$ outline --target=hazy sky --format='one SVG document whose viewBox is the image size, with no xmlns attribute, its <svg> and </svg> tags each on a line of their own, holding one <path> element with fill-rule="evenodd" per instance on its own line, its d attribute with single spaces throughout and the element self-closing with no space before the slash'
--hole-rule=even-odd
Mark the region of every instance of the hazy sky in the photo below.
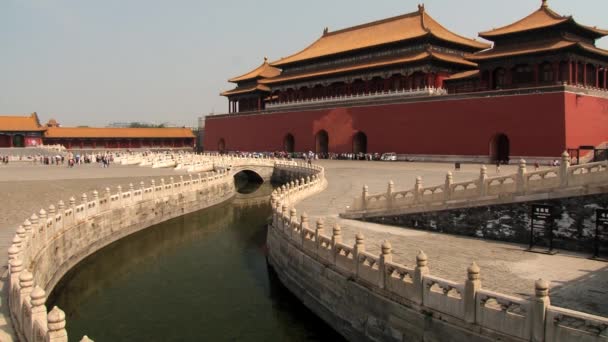
<svg viewBox="0 0 608 342">
<path fill-rule="evenodd" d="M 224 113 L 228 109 L 227 100 L 219 95 L 220 91 L 231 88 L 226 79 L 245 73 L 262 63 L 264 55 L 274 60 L 300 50 L 319 37 L 326 25 L 332 30 L 415 11 L 420 0 L 303 0 L 298 1 L 260 0 L 255 1 L 181 0 L 0 0 L 0 114 L 22 114 L 36 111 L 45 123 L 51 116 L 64 125 L 104 125 L 113 121 L 171 122 L 181 125 L 195 125 L 197 116 L 211 112 Z M 541 0 L 426 0 L 425 6 L 428 13 L 449 29 L 466 36 L 475 37 L 478 32 L 508 24 L 527 15 L 539 7 Z M 549 5 L 560 14 L 572 14 L 578 22 L 608 29 L 608 0 L 549 0 Z M 608 50 L 608 39 L 599 40 L 597 45 Z"/>
</svg>

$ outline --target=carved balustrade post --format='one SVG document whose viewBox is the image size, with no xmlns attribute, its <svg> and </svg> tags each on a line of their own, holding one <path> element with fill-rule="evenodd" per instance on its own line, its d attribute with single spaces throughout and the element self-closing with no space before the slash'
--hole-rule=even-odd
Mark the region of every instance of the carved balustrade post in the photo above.
<svg viewBox="0 0 608 342">
<path fill-rule="evenodd" d="M 36 233 L 38 236 L 37 246 L 36 250 L 38 250 L 38 248 L 46 243 L 47 239 L 46 233 L 47 213 L 44 209 L 40 209 L 38 216 L 39 217 L 37 229 Z"/>
<path fill-rule="evenodd" d="M 280 220 L 281 222 L 281 230 L 285 233 L 287 234 L 288 232 L 288 221 L 287 221 L 289 216 L 288 211 L 288 206 L 285 204 L 283 204 L 282 209 Z"/>
<path fill-rule="evenodd" d="M 469 323 L 476 323 L 476 295 L 477 291 L 481 289 L 480 273 L 480 269 L 474 261 L 467 269 L 467 280 L 465 281 L 464 294 L 463 298 L 465 310 L 465 321 Z"/>
<path fill-rule="evenodd" d="M 66 323 L 65 320 L 65 313 L 56 306 L 47 314 L 47 325 L 48 329 L 46 342 L 67 342 L 68 340 L 67 332 L 65 328 Z"/>
<path fill-rule="evenodd" d="M 290 238 L 293 237 L 295 229 L 297 229 L 298 222 L 297 221 L 297 211 L 295 207 L 290 210 L 290 214 L 289 218 L 288 227 L 287 231 Z"/>
<path fill-rule="evenodd" d="M 487 172 L 487 167 L 483 164 L 480 169 L 480 176 L 478 182 L 479 195 L 482 197 L 487 195 L 487 177 L 488 179 Z"/>
<path fill-rule="evenodd" d="M 394 183 L 391 179 L 388 183 L 387 190 L 386 199 L 387 197 L 387 208 L 390 209 L 393 207 L 393 203 L 394 197 L 393 199 L 394 187 Z"/>
<path fill-rule="evenodd" d="M 414 192 L 414 199 L 415 203 L 419 203 L 421 200 L 423 194 L 423 190 L 422 177 L 418 176 L 416 179 L 415 183 Z"/>
<path fill-rule="evenodd" d="M 33 341 L 35 340 L 36 328 L 36 322 L 40 322 L 42 327 L 46 326 L 47 318 L 47 310 L 45 306 L 46 300 L 46 293 L 40 286 L 36 286 L 30 295 L 31 311 L 31 327 L 24 327 L 24 330 L 29 329 L 30 340 Z"/>
<path fill-rule="evenodd" d="M 380 274 L 379 280 L 379 284 L 378 284 L 380 288 L 386 288 L 387 282 L 391 279 L 386 278 L 391 276 L 387 274 L 386 262 L 392 262 L 392 247 L 389 241 L 385 240 L 381 246 L 381 254 L 379 260 L 379 265 L 378 270 Z"/>
<path fill-rule="evenodd" d="M 305 213 L 304 212 L 301 216 L 300 227 L 300 233 L 301 241 L 301 245 L 304 246 L 304 243 L 307 229 L 309 228 L 309 222 L 308 215 Z"/>
<path fill-rule="evenodd" d="M 10 297 L 9 302 L 11 311 L 14 317 L 19 317 L 19 303 L 20 291 L 16 291 L 20 288 L 20 275 L 24 269 L 22 259 L 14 259 L 10 261 L 10 272 L 9 289 L 8 296 Z"/>
<path fill-rule="evenodd" d="M 535 296 L 531 300 L 531 313 L 532 335 L 531 342 L 540 342 L 544 341 L 545 333 L 545 326 L 546 312 L 547 308 L 550 304 L 549 289 L 549 283 L 544 280 L 540 279 L 535 282 Z"/>
<path fill-rule="evenodd" d="M 120 204 L 121 207 L 124 206 L 123 199 L 122 187 L 123 186 L 119 185 L 117 187 L 118 200 Z"/>
<path fill-rule="evenodd" d="M 317 221 L 316 225 L 315 236 L 315 240 L 317 247 L 317 257 L 319 254 L 318 250 L 319 250 L 321 244 L 320 241 L 320 237 L 324 232 L 324 223 L 322 219 L 320 217 Z"/>
<path fill-rule="evenodd" d="M 563 187 L 567 187 L 568 185 L 568 170 L 570 166 L 570 157 L 567 151 L 564 151 L 561 157 L 561 161 L 559 173 L 560 181 L 560 186 Z"/>
<path fill-rule="evenodd" d="M 519 165 L 517 175 L 516 185 L 516 189 L 517 193 L 523 193 L 527 192 L 527 179 L 526 175 L 527 171 L 526 166 L 526 161 L 523 159 L 521 159 Z"/>
<path fill-rule="evenodd" d="M 33 277 L 32 273 L 27 270 L 23 270 L 20 274 L 19 279 L 20 292 L 19 293 L 19 301 L 17 304 L 19 307 L 19 314 L 18 318 L 21 331 L 25 331 L 27 328 L 25 325 L 26 320 L 26 316 L 29 310 L 27 310 L 29 303 L 29 298 L 31 293 L 33 289 Z"/>
<path fill-rule="evenodd" d="M 332 245 L 332 249 L 333 261 L 334 265 L 336 264 L 337 254 L 338 254 L 338 250 L 335 245 L 342 242 L 341 228 L 340 225 L 336 223 L 333 227 L 332 234 L 332 240 L 331 238 Z"/>
<path fill-rule="evenodd" d="M 426 254 L 420 249 L 416 258 L 416 266 L 414 271 L 414 275 L 413 284 L 415 288 L 414 302 L 420 305 L 424 304 L 423 303 L 423 277 L 429 273 L 429 269 L 427 265 L 428 259 Z"/>
<path fill-rule="evenodd" d="M 360 265 L 359 260 L 359 255 L 364 252 L 365 252 L 364 235 L 360 232 L 356 234 L 355 240 L 355 245 L 353 251 L 353 260 L 355 264 L 354 266 L 355 274 L 358 278 Z"/>
<path fill-rule="evenodd" d="M 453 180 L 453 176 L 452 172 L 447 172 L 444 187 L 444 200 L 446 201 L 450 200 L 451 196 Z"/>
<path fill-rule="evenodd" d="M 84 217 L 86 218 L 88 215 L 88 209 L 87 207 L 88 197 L 86 193 L 83 193 L 81 196 L 81 203 L 83 206 Z"/>
<path fill-rule="evenodd" d="M 367 204 L 368 190 L 368 186 L 366 185 L 364 185 L 362 190 L 361 205 L 361 209 L 362 211 L 366 211 L 367 209 Z"/>
</svg>

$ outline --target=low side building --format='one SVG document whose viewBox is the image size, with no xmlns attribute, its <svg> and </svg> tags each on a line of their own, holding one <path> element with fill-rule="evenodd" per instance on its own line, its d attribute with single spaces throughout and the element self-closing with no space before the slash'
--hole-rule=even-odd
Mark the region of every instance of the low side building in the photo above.
<svg viewBox="0 0 608 342">
<path fill-rule="evenodd" d="M 13 147 L 30 147 L 37 146 L 42 144 L 42 136 L 45 129 L 40 124 L 37 113 L 33 113 L 28 116 L 0 116 L 0 148 Z"/>
<path fill-rule="evenodd" d="M 47 124 L 41 125 L 36 112 L 28 116 L 0 116 L 0 147 L 33 147 L 41 145 L 53 145 L 58 144 L 70 149 L 110 149 L 149 148 L 170 148 L 193 149 L 195 145 L 195 136 L 191 129 L 187 128 L 108 128 L 86 127 L 62 127 L 52 118 Z"/>
</svg>

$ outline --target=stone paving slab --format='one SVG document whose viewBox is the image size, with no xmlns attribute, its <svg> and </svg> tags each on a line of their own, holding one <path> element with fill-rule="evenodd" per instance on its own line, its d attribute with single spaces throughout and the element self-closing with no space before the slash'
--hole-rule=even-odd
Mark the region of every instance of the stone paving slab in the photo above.
<svg viewBox="0 0 608 342">
<path fill-rule="evenodd" d="M 413 267 L 418 249 L 428 254 L 431 274 L 455 281 L 464 281 L 466 277 L 466 268 L 475 260 L 481 268 L 482 286 L 490 290 L 523 297 L 527 297 L 533 294 L 535 280 L 543 278 L 552 282 L 551 299 L 553 305 L 608 317 L 608 263 L 588 259 L 588 255 L 565 252 L 552 256 L 525 252 L 526 246 L 450 235 L 342 219 L 337 216 L 346 206 L 351 204 L 352 197 L 360 195 L 363 184 L 368 184 L 370 195 L 386 191 L 388 180 L 394 180 L 396 192 L 413 187 L 416 176 L 423 176 L 423 184 L 430 186 L 444 183 L 446 172 L 453 171 L 453 164 L 328 161 L 319 161 L 325 168 L 329 186 L 325 191 L 303 201 L 297 205 L 298 213 L 306 212 L 313 223 L 319 216 L 324 218 L 326 232 L 331 232 L 331 226 L 335 223 L 341 224 L 345 243 L 354 245 L 354 235 L 361 231 L 365 236 L 366 250 L 379 254 L 379 246 L 386 239 L 393 245 L 394 261 Z M 478 177 L 480 165 L 467 164 L 458 172 L 454 172 L 455 182 L 469 180 Z M 501 166 L 501 174 L 508 174 L 516 171 L 517 166 Z M 495 166 L 488 166 L 488 176 L 496 175 Z"/>
</svg>

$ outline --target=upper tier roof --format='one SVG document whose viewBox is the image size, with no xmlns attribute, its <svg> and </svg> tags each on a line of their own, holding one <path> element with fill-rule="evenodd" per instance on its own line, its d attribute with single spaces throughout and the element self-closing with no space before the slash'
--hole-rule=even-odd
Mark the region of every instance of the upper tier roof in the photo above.
<svg viewBox="0 0 608 342">
<path fill-rule="evenodd" d="M 282 72 L 276 68 L 269 65 L 266 57 L 265 56 L 263 64 L 246 74 L 231 79 L 228 81 L 234 83 L 261 78 L 265 78 L 274 77 L 280 74 Z"/>
<path fill-rule="evenodd" d="M 30 116 L 0 116 L 0 132 L 5 131 L 40 131 L 45 130 L 39 124 L 39 122 L 36 113 L 32 113 Z"/>
<path fill-rule="evenodd" d="M 222 92 L 220 95 L 223 96 L 229 96 L 243 94 L 249 93 L 253 93 L 259 91 L 266 92 L 270 92 L 270 88 L 266 86 L 259 84 L 254 84 L 254 85 L 247 87 L 238 87 L 234 89 Z"/>
<path fill-rule="evenodd" d="M 194 136 L 191 129 L 185 128 L 104 128 L 82 127 L 48 127 L 45 133 L 45 137 L 50 138 L 193 138 Z"/>
<path fill-rule="evenodd" d="M 569 40 L 566 38 L 556 38 L 551 40 L 541 41 L 536 41 L 517 45 L 515 48 L 510 46 L 502 47 L 499 46 L 495 48 L 467 56 L 467 58 L 474 61 L 478 61 L 511 56 L 522 55 L 560 50 L 568 48 L 579 48 L 597 55 L 604 56 L 608 56 L 608 51 L 583 42 Z"/>
<path fill-rule="evenodd" d="M 283 82 L 292 81 L 345 73 L 368 69 L 416 62 L 433 59 L 450 63 L 458 64 L 467 67 L 477 67 L 476 63 L 467 60 L 462 57 L 433 51 L 422 51 L 413 53 L 406 55 L 365 62 L 351 65 L 311 71 L 299 73 L 285 74 L 274 78 L 259 80 L 263 84 L 274 84 Z"/>
<path fill-rule="evenodd" d="M 455 34 L 442 26 L 425 12 L 423 5 L 419 5 L 419 10 L 415 12 L 332 32 L 325 31 L 319 39 L 303 50 L 295 54 L 271 63 L 272 66 L 280 67 L 292 63 L 361 49 L 418 38 L 426 36 L 430 36 L 465 47 L 469 50 L 481 50 L 491 47 L 484 43 Z"/>
<path fill-rule="evenodd" d="M 479 33 L 479 36 L 489 40 L 500 36 L 537 29 L 551 27 L 568 22 L 587 32 L 592 36 L 599 38 L 608 35 L 608 30 L 604 30 L 579 24 L 570 16 L 563 16 L 550 9 L 547 4 L 547 0 L 542 0 L 541 8 L 524 18 L 516 22 L 506 26 L 488 31 Z"/>
</svg>

